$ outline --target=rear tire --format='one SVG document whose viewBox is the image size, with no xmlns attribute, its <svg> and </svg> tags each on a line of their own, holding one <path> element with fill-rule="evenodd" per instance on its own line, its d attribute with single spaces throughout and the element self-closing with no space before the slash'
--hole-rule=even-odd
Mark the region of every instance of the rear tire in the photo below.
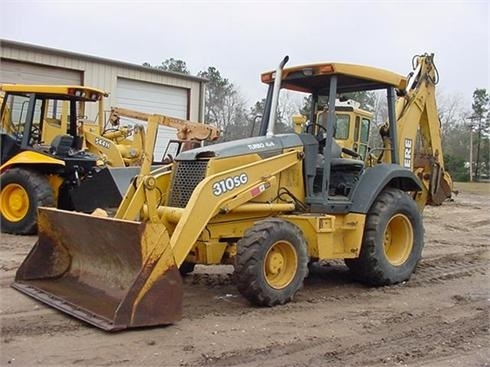
<svg viewBox="0 0 490 367">
<path fill-rule="evenodd" d="M 0 198 L 1 231 L 6 233 L 21 234 L 32 234 L 37 232 L 37 210 L 39 206 L 56 206 L 53 191 L 46 176 L 35 171 L 21 168 L 13 168 L 8 170 L 0 176 L 0 187 L 1 185 Z"/>
<path fill-rule="evenodd" d="M 273 218 L 257 222 L 253 227 L 246 231 L 242 239 L 238 242 L 234 276 L 239 292 L 253 304 L 261 306 L 272 306 L 286 303 L 292 300 L 294 296 L 303 285 L 303 281 L 308 273 L 308 260 L 306 243 L 301 232 L 295 225 L 283 220 Z"/>
<path fill-rule="evenodd" d="M 357 279 L 364 283 L 377 286 L 393 284 L 408 280 L 420 260 L 423 247 L 423 228 L 422 217 L 415 202 L 404 192 L 398 189 L 388 188 L 380 194 L 368 212 L 364 232 L 364 237 L 359 257 L 355 259 L 345 259 L 346 264 Z"/>
</svg>

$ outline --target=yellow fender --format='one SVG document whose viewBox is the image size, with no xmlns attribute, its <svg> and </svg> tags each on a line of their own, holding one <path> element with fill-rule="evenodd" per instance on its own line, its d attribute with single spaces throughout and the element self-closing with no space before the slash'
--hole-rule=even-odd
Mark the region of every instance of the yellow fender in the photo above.
<svg viewBox="0 0 490 367">
<path fill-rule="evenodd" d="M 51 164 L 65 166 L 65 161 L 51 157 L 44 154 L 33 151 L 22 151 L 0 166 L 0 172 L 2 172 L 8 168 L 12 166 L 26 164 Z"/>
</svg>

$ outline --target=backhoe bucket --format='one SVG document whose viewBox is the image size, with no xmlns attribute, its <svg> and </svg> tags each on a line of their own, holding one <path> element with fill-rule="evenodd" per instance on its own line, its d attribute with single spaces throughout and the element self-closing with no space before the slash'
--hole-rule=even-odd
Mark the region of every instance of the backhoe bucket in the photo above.
<svg viewBox="0 0 490 367">
<path fill-rule="evenodd" d="M 169 244 L 169 235 L 164 225 L 160 224 L 144 223 L 100 217 L 48 208 L 40 208 L 38 219 L 38 241 L 19 268 L 12 286 L 18 290 L 64 312 L 107 331 L 111 331 L 134 327 L 169 324 L 181 319 L 182 309 L 182 281 Z"/>
</svg>

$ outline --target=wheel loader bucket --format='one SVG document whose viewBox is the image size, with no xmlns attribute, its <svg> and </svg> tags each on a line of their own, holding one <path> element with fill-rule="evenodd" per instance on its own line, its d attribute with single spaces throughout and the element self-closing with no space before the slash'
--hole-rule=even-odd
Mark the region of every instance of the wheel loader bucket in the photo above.
<svg viewBox="0 0 490 367">
<path fill-rule="evenodd" d="M 135 327 L 169 324 L 181 319 L 182 309 L 182 281 L 170 246 L 168 233 L 164 225 L 121 220 L 59 210 L 51 208 L 40 208 L 38 223 L 38 241 L 19 268 L 12 286 L 18 290 L 53 307 L 107 331 L 112 331 Z"/>
</svg>

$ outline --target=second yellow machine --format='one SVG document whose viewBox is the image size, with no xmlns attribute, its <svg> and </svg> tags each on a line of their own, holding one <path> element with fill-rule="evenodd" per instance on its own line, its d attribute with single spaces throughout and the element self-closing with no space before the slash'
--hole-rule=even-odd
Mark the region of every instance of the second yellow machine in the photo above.
<svg viewBox="0 0 490 367">
<path fill-rule="evenodd" d="M 272 306 L 290 302 L 301 287 L 308 272 L 308 263 L 324 259 L 343 259 L 359 280 L 372 285 L 388 285 L 409 279 L 421 257 L 424 236 L 421 211 L 432 195 L 438 194 L 444 174 L 435 104 L 423 102 L 433 100 L 434 71 L 432 54 L 416 58 L 419 65 L 417 79 L 413 81 L 393 72 L 370 67 L 337 63 L 323 63 L 284 69 L 286 57 L 276 70 L 261 75 L 269 87 L 261 128 L 261 136 L 189 150 L 178 155 L 169 170 L 162 169 L 150 172 L 151 160 L 146 156 L 140 172 L 128 190 L 114 218 L 43 208 L 39 210 L 39 240 L 18 270 L 13 287 L 73 316 L 106 330 L 173 323 L 182 317 L 182 281 L 179 272 L 190 272 L 195 264 L 233 264 L 237 288 L 252 304 Z M 384 148 L 378 164 L 368 167 L 361 160 L 341 157 L 341 149 L 334 140 L 335 105 L 335 100 L 341 94 L 369 90 L 386 91 L 390 119 L 384 130 Z M 273 134 L 280 88 L 312 94 L 313 112 L 321 95 L 328 100 L 327 112 L 302 134 Z M 414 168 L 416 132 L 422 134 L 420 151 L 426 158 L 426 164 Z M 157 124 L 149 124 L 148 136 L 155 137 Z M 403 101 L 395 112 L 397 93 Z M 150 137 L 146 150 L 152 152 Z"/>
<path fill-rule="evenodd" d="M 17 234 L 34 234 L 37 229 L 37 207 L 42 206 L 52 206 L 60 209 L 90 212 L 99 207 L 117 207 L 131 179 L 139 169 L 126 167 L 141 165 L 145 141 L 145 129 L 143 124 L 121 125 L 122 117 L 148 122 L 150 115 L 142 112 L 119 108 L 112 108 L 107 125 L 104 116 L 104 98 L 108 95 L 100 90 L 84 86 L 2 84 L 0 88 L 0 157 L 0 224 L 2 232 Z M 153 120 L 160 125 L 175 128 L 178 140 L 174 140 L 178 152 L 181 147 L 206 140 L 216 140 L 219 136 L 219 130 L 211 125 L 184 120 L 163 115 Z M 92 120 L 85 117 L 90 108 L 98 110 L 97 119 Z M 145 154 L 153 155 L 153 150 Z"/>
</svg>

